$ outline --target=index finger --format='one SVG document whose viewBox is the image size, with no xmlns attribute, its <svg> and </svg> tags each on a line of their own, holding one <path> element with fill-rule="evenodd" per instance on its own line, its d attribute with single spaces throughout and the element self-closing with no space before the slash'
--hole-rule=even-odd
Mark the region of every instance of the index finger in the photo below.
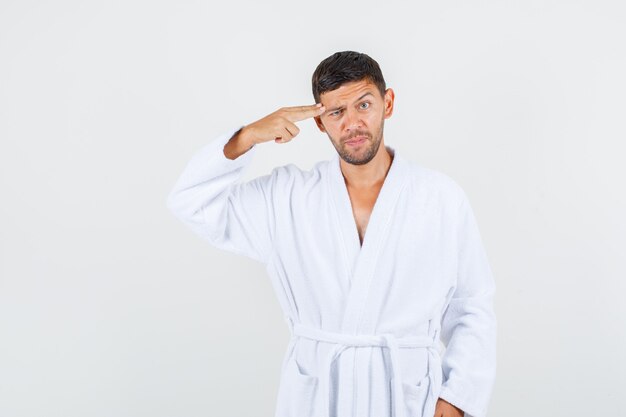
<svg viewBox="0 0 626 417">
<path fill-rule="evenodd" d="M 287 118 L 292 122 L 300 121 L 309 118 L 320 115 L 325 111 L 325 106 L 316 104 L 314 105 L 297 106 L 287 107 L 283 108 L 288 111 Z"/>
</svg>

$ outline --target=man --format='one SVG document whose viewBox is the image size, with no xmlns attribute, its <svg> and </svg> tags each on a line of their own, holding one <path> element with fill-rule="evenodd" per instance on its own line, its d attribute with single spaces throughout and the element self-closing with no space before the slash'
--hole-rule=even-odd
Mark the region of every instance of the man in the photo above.
<svg viewBox="0 0 626 417">
<path fill-rule="evenodd" d="M 316 105 L 282 108 L 248 125 L 236 126 L 200 149 L 192 158 L 168 197 L 168 208 L 191 229 L 218 248 L 238 253 L 265 263 L 292 335 L 283 362 L 275 417 L 388 417 L 485 417 L 495 377 L 496 365 L 496 320 L 493 308 L 495 285 L 469 200 L 459 185 L 444 174 L 409 161 L 384 142 L 383 124 L 393 113 L 394 91 L 386 86 L 378 63 L 365 54 L 345 50 L 331 55 L 320 63 L 311 78 Z M 245 182 L 239 181 L 244 168 L 250 163 L 260 143 L 273 141 L 279 144 L 289 142 L 300 132 L 295 123 L 313 117 L 319 130 L 327 134 L 337 153 L 329 160 L 317 162 L 311 170 L 303 171 L 293 164 L 277 167 L 270 174 Z"/>
</svg>

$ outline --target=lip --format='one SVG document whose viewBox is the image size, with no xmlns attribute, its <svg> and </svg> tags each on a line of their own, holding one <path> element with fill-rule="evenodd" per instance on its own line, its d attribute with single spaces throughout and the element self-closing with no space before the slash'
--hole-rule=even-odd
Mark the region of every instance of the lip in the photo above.
<svg viewBox="0 0 626 417">
<path fill-rule="evenodd" d="M 351 140 L 344 142 L 347 144 L 352 146 L 362 144 L 368 138 L 365 136 L 359 136 L 354 138 L 351 139 Z"/>
</svg>

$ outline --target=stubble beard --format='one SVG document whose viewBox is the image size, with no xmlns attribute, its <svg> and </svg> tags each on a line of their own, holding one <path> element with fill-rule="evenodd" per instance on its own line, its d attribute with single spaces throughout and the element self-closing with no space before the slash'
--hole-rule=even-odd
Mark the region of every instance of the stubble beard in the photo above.
<svg viewBox="0 0 626 417">
<path fill-rule="evenodd" d="M 380 127 L 373 142 L 371 140 L 371 135 L 366 134 L 366 139 L 363 145 L 367 146 L 369 143 L 369 147 L 364 152 L 360 149 L 357 151 L 351 151 L 348 145 L 343 142 L 337 145 L 335 140 L 334 140 L 329 136 L 333 145 L 341 158 L 347 163 L 355 165 L 362 165 L 371 161 L 377 153 L 382 142 L 384 123 L 384 116 L 380 122 Z"/>
</svg>

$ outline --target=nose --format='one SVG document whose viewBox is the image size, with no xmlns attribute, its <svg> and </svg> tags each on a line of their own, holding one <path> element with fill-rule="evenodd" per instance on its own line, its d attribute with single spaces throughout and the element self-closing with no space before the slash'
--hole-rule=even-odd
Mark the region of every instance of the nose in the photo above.
<svg viewBox="0 0 626 417">
<path fill-rule="evenodd" d="M 363 126 L 359 113 L 355 110 L 350 108 L 345 109 L 344 124 L 344 129 L 348 131 L 359 129 Z"/>
</svg>

